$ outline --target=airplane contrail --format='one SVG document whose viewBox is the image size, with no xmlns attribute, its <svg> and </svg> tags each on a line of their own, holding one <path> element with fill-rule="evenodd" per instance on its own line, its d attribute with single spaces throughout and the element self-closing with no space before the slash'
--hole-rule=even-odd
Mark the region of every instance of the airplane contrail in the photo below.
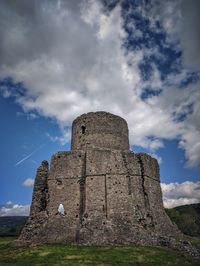
<svg viewBox="0 0 200 266">
<path fill-rule="evenodd" d="M 14 166 L 16 166 L 20 164 L 29 158 L 44 146 L 46 143 L 44 143 L 41 145 L 28 155 L 16 163 Z"/>
</svg>

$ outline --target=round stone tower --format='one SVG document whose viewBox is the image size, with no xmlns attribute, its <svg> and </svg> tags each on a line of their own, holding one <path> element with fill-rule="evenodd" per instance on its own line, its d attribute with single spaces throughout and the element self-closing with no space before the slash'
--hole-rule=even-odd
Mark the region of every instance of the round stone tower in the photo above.
<svg viewBox="0 0 200 266">
<path fill-rule="evenodd" d="M 18 240 L 18 245 L 29 245 L 41 243 L 60 243 L 92 245 L 119 244 L 156 244 L 169 243 L 163 240 L 163 236 L 171 237 L 179 234 L 177 228 L 172 224 L 163 207 L 162 194 L 160 185 L 159 166 L 157 160 L 146 154 L 136 154 L 129 150 L 128 129 L 126 121 L 120 117 L 106 112 L 91 112 L 80 116 L 74 120 L 72 127 L 72 151 L 64 151 L 56 153 L 52 156 L 50 168 L 45 160 L 38 169 L 34 185 L 30 216 Z"/>
<path fill-rule="evenodd" d="M 84 150 L 90 148 L 106 149 L 123 150 L 129 150 L 128 127 L 126 121 L 122 118 L 118 116 L 105 112 L 89 112 L 91 113 L 84 114 L 75 119 L 72 125 L 72 137 L 71 150 Z"/>
</svg>

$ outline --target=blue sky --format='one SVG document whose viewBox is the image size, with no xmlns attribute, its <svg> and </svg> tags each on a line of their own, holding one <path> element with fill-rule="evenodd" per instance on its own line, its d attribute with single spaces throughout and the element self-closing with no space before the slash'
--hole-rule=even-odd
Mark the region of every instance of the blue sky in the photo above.
<svg viewBox="0 0 200 266">
<path fill-rule="evenodd" d="M 0 83 L 1 143 L 0 215 L 27 214 L 31 200 L 33 184 L 36 170 L 42 160 L 46 159 L 50 162 L 51 155 L 57 151 L 70 149 L 70 134 L 72 120 L 84 112 L 103 110 L 122 116 L 128 121 L 131 147 L 134 152 L 146 152 L 157 158 L 160 163 L 161 179 L 165 207 L 171 207 L 184 204 L 200 202 L 200 126 L 199 122 L 200 102 L 200 52 L 199 18 L 200 4 L 198 0 L 177 0 L 160 1 L 156 0 L 108 1 L 36 1 L 22 1 L 1 1 L 0 18 L 1 27 L 0 32 Z"/>
</svg>

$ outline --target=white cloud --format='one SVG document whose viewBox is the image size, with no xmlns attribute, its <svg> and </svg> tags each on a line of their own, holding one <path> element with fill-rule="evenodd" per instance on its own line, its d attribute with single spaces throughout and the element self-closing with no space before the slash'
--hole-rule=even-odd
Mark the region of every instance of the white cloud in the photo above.
<svg viewBox="0 0 200 266">
<path fill-rule="evenodd" d="M 165 30 L 167 36 L 168 42 L 178 44 L 181 49 L 183 53 L 183 62 L 187 67 L 200 70 L 200 58 L 199 54 L 200 46 L 200 34 L 199 36 L 200 28 L 200 19 L 199 15 L 200 7 L 200 0 L 180 0 L 166 1 L 152 0 L 150 12 L 148 12 L 153 29 L 156 30 L 155 21 L 159 21 Z"/>
<path fill-rule="evenodd" d="M 0 11 L 1 36 L 0 49 L 1 58 L 0 67 L 0 79 L 10 75 L 15 81 L 22 81 L 26 87 L 25 95 L 18 95 L 16 99 L 26 113 L 38 113 L 46 117 L 54 118 L 58 123 L 63 134 L 62 138 L 49 136 L 53 140 L 60 140 L 63 144 L 69 140 L 69 132 L 67 128 L 76 116 L 89 111 L 105 110 L 124 117 L 128 121 L 130 132 L 130 142 L 148 149 L 153 152 L 157 149 L 163 147 L 163 139 L 180 139 L 180 147 L 185 150 L 189 166 L 199 165 L 200 159 L 197 141 L 199 129 L 198 125 L 199 101 L 197 95 L 198 90 L 197 86 L 191 90 L 180 90 L 175 87 L 176 75 L 171 76 L 173 83 L 168 86 L 161 80 L 159 69 L 152 64 L 153 71 L 150 80 L 145 83 L 142 79 L 139 66 L 145 56 L 153 54 L 162 57 L 157 48 L 152 47 L 127 53 L 122 46 L 126 34 L 123 27 L 123 20 L 120 5 L 116 6 L 109 14 L 104 12 L 100 1 L 85 0 L 81 2 L 73 1 L 41 1 L 36 5 L 32 2 L 23 1 L 19 3 L 3 1 Z M 175 16 L 181 12 L 178 2 L 167 1 L 163 6 L 157 6 L 162 12 L 153 11 L 148 15 L 155 31 L 155 21 L 163 16 L 162 22 L 170 40 L 178 36 L 175 32 L 180 31 L 181 15 Z M 174 119 L 174 113 L 182 111 L 186 101 L 193 104 L 195 112 L 188 117 L 186 121 L 178 123 Z M 143 102 L 140 97 L 144 85 L 150 85 L 156 89 L 163 88 L 162 94 Z M 1 88 L 5 98 L 13 94 L 5 88 Z M 142 34 L 135 29 L 138 36 Z M 130 27 L 136 27 L 132 23 Z M 176 23 L 176 27 L 170 26 Z"/>
<path fill-rule="evenodd" d="M 25 186 L 30 187 L 34 185 L 34 179 L 28 178 L 23 182 L 24 187 Z"/>
<path fill-rule="evenodd" d="M 168 208 L 172 208 L 177 206 L 195 203 L 200 203 L 200 182 L 195 182 L 185 181 L 187 182 L 179 183 L 171 183 L 167 184 L 163 183 L 161 185 L 163 196 L 164 207 Z"/>
<path fill-rule="evenodd" d="M 0 216 L 28 216 L 30 211 L 30 205 L 22 205 L 13 203 L 10 201 L 8 202 L 4 205 L 2 206 L 1 204 L 0 211 Z"/>
<path fill-rule="evenodd" d="M 152 15 L 151 21 L 152 25 L 152 28 L 155 29 L 155 22 L 156 20 L 160 22 L 164 29 L 167 34 L 167 38 L 168 42 L 173 42 L 175 43 L 179 41 L 179 32 L 181 25 L 181 15 L 180 4 L 180 0 L 162 2 L 158 0 L 153 0 L 152 2 L 153 4 L 151 9 Z"/>
<path fill-rule="evenodd" d="M 182 136 L 182 138 L 179 144 L 181 148 L 183 148 L 185 151 L 185 155 L 187 159 L 187 165 L 188 167 L 199 166 L 200 164 L 200 155 L 199 157 L 200 151 L 200 132 L 198 131 L 193 127 L 189 127 L 187 131 L 186 129 Z"/>
<path fill-rule="evenodd" d="M 166 208 L 173 208 L 178 206 L 187 205 L 198 203 L 200 203 L 200 200 L 195 198 L 187 199 L 189 198 L 181 198 L 177 199 L 164 199 L 163 201 L 165 209 Z"/>
<path fill-rule="evenodd" d="M 53 136 L 48 133 L 46 133 L 46 136 L 53 142 L 58 142 L 62 145 L 64 145 L 70 141 L 71 139 L 71 128 L 62 128 L 61 131 L 62 135 L 60 136 Z"/>
<path fill-rule="evenodd" d="M 185 156 L 187 160 L 187 166 L 191 167 L 200 166 L 200 125 L 199 121 L 200 101 L 200 96 L 199 91 L 200 81 L 196 84 L 188 87 L 180 90 L 180 89 L 174 86 L 168 87 L 168 89 L 163 91 L 162 96 L 156 99 L 158 102 L 156 104 L 165 109 L 167 113 L 175 113 L 174 117 L 177 118 L 183 114 L 187 114 L 185 121 L 181 122 L 176 122 L 174 128 L 177 132 L 177 136 L 180 140 L 179 143 L 179 147 L 185 150 Z M 192 106 L 192 111 L 190 114 L 188 106 Z M 163 129 L 166 127 L 164 125 Z M 173 79 L 173 76 L 170 77 Z M 173 132 L 173 129 L 170 130 Z"/>
</svg>

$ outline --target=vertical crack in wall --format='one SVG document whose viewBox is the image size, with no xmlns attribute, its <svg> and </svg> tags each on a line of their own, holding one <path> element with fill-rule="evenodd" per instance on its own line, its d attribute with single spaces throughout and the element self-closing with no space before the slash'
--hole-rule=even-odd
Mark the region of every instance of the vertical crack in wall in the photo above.
<svg viewBox="0 0 200 266">
<path fill-rule="evenodd" d="M 141 177 L 142 183 L 141 181 L 142 187 L 142 189 L 144 197 L 144 201 L 146 209 L 149 210 L 150 208 L 148 196 L 148 193 L 146 191 L 145 186 L 144 182 L 145 184 L 144 171 L 144 167 L 142 159 L 140 154 L 137 154 L 139 164 L 140 164 L 141 173 Z"/>
<path fill-rule="evenodd" d="M 131 195 L 132 194 L 131 185 L 131 179 L 130 175 L 125 176 L 127 177 L 128 189 L 128 194 Z"/>
<path fill-rule="evenodd" d="M 87 159 L 86 157 L 87 155 L 85 151 L 83 162 L 82 169 L 82 173 L 81 177 L 78 182 L 79 182 L 80 186 L 80 206 L 79 210 L 80 224 L 82 224 L 83 220 L 83 216 L 85 211 L 86 197 L 86 159 Z"/>
<path fill-rule="evenodd" d="M 145 228 L 154 228 L 155 225 L 154 224 L 152 214 L 151 212 L 149 199 L 148 194 L 145 187 L 145 181 L 144 170 L 144 166 L 142 158 L 140 154 L 137 154 L 139 165 L 140 163 L 141 175 L 141 181 L 142 189 L 144 198 L 145 212 L 144 216 L 139 219 L 141 223 L 144 227 Z"/>
<path fill-rule="evenodd" d="M 106 220 L 107 218 L 107 178 L 105 174 L 105 208 Z"/>
<path fill-rule="evenodd" d="M 128 193 L 130 196 L 132 192 L 131 187 L 131 182 L 130 171 L 128 167 L 127 158 L 125 153 L 123 151 L 122 156 L 124 164 L 125 167 L 127 171 L 127 176 L 126 174 L 127 181 Z"/>
</svg>

